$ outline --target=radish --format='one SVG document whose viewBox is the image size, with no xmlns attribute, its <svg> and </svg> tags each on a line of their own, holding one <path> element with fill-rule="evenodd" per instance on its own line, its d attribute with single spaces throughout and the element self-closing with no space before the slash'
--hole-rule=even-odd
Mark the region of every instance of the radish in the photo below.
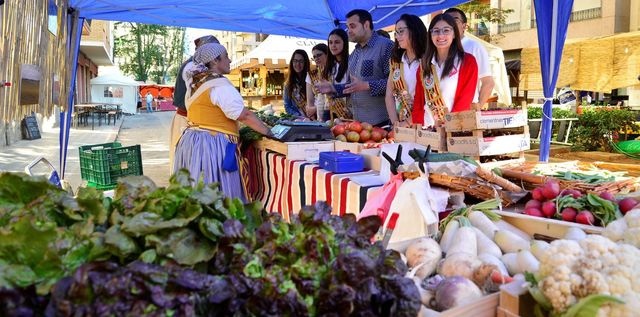
<svg viewBox="0 0 640 317">
<path fill-rule="evenodd" d="M 537 273 L 539 269 L 539 262 L 535 256 L 528 250 L 520 250 L 517 254 L 517 261 L 519 269 L 524 272 Z"/>
<path fill-rule="evenodd" d="M 468 216 L 469 220 L 473 226 L 481 231 L 485 235 L 490 239 L 493 239 L 495 233 L 498 229 L 494 222 L 489 219 L 483 212 L 479 211 L 472 211 Z"/>
<path fill-rule="evenodd" d="M 498 257 L 502 256 L 502 253 L 500 249 L 493 240 L 489 239 L 483 232 L 476 228 L 473 229 L 476 235 L 477 247 L 477 254 L 487 253 L 492 255 Z"/>
<path fill-rule="evenodd" d="M 600 197 L 607 200 L 614 202 L 616 202 L 615 196 L 612 193 L 608 192 L 603 192 L 598 196 Z"/>
<path fill-rule="evenodd" d="M 482 263 L 495 265 L 498 269 L 503 275 L 508 275 L 508 271 L 504 263 L 500 260 L 501 256 L 497 257 L 493 255 L 485 253 L 479 253 L 478 258 Z"/>
<path fill-rule="evenodd" d="M 448 250 L 450 246 L 452 240 L 460 226 L 458 221 L 454 219 L 449 222 L 445 228 L 444 232 L 440 240 L 440 246 L 443 252 L 447 253 Z"/>
<path fill-rule="evenodd" d="M 576 218 L 576 222 L 582 224 L 590 225 L 594 225 L 595 221 L 595 219 L 593 215 L 590 211 L 586 210 L 582 210 L 577 214 Z"/>
<path fill-rule="evenodd" d="M 518 264 L 517 255 L 518 254 L 514 252 L 512 253 L 506 253 L 499 259 L 503 262 L 507 269 L 509 274 L 512 276 L 517 274 L 522 273 Z"/>
<path fill-rule="evenodd" d="M 577 198 L 576 199 L 582 196 L 582 193 L 580 191 L 572 189 L 571 189 L 569 190 L 568 190 L 573 198 Z"/>
<path fill-rule="evenodd" d="M 537 200 L 529 200 L 525 205 L 525 209 L 532 208 L 539 209 L 539 211 L 542 207 L 542 202 L 541 202 Z"/>
<path fill-rule="evenodd" d="M 542 207 L 542 211 L 545 217 L 549 218 L 555 215 L 556 213 L 556 206 L 555 202 L 551 201 L 546 201 L 548 202 L 543 203 Z"/>
<path fill-rule="evenodd" d="M 539 217 L 543 217 L 545 216 L 542 211 L 536 208 L 529 208 L 525 210 L 524 213 L 531 216 Z"/>
<path fill-rule="evenodd" d="M 535 188 L 531 193 L 533 199 L 539 201 L 544 201 L 545 199 L 545 198 L 542 192 L 542 188 Z"/>
<path fill-rule="evenodd" d="M 531 236 L 527 233 L 522 230 L 503 220 L 498 220 L 500 221 L 495 222 L 496 226 L 500 229 L 498 230 L 504 230 L 508 231 L 524 240 L 529 241 L 531 240 Z M 494 240 L 495 242 L 495 238 L 494 236 Z"/>
<path fill-rule="evenodd" d="M 577 211 L 573 208 L 569 207 L 565 208 L 564 208 L 561 213 L 562 218 L 564 221 L 575 222 L 576 220 Z"/>
<path fill-rule="evenodd" d="M 620 211 L 624 214 L 625 214 L 630 210 L 631 210 L 636 206 L 638 205 L 638 200 L 637 202 L 634 198 L 628 197 L 619 201 L 618 204 Z"/>
<path fill-rule="evenodd" d="M 477 256 L 477 240 L 475 232 L 474 227 L 470 226 L 461 226 L 457 231 L 447 251 L 446 255 L 457 253 L 465 253 L 469 254 L 473 256 Z"/>
<path fill-rule="evenodd" d="M 542 195 L 547 199 L 553 199 L 557 197 L 559 195 L 560 191 L 560 186 L 558 182 L 553 181 L 549 181 L 543 186 L 542 191 Z"/>
<path fill-rule="evenodd" d="M 568 240 L 572 240 L 579 241 L 585 239 L 587 235 L 582 229 L 574 227 L 569 227 L 571 228 L 568 228 L 563 238 L 563 239 Z"/>
<path fill-rule="evenodd" d="M 542 257 L 542 256 L 546 250 L 551 246 L 548 242 L 540 240 L 532 240 L 531 243 L 531 252 L 539 261 Z"/>
<path fill-rule="evenodd" d="M 517 252 L 523 249 L 530 250 L 530 244 L 529 240 L 525 240 L 521 238 L 515 234 L 508 231 L 500 230 L 495 233 L 494 240 L 503 252 L 508 253 L 513 252 Z"/>
</svg>

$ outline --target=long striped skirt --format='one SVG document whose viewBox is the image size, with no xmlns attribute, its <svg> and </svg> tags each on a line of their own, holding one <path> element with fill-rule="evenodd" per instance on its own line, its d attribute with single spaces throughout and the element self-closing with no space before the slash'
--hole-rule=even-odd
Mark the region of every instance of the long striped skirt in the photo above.
<svg viewBox="0 0 640 317">
<path fill-rule="evenodd" d="M 185 130 L 176 148 L 174 163 L 174 173 L 183 168 L 190 170 L 191 177 L 197 181 L 202 176 L 205 184 L 218 182 L 221 189 L 227 197 L 235 198 L 239 198 L 246 203 L 246 199 L 241 179 L 240 169 L 233 172 L 225 171 L 222 166 L 226 147 L 230 142 L 227 136 L 221 132 L 214 135 L 207 131 L 194 129 L 189 128 Z M 235 150 L 236 160 L 238 155 Z"/>
</svg>

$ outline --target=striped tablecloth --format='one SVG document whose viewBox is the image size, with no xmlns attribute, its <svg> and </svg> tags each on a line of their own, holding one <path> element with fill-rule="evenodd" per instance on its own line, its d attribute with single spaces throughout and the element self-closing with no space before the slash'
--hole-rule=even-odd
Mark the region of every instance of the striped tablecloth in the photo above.
<svg viewBox="0 0 640 317">
<path fill-rule="evenodd" d="M 249 167 L 249 179 L 248 188 L 249 196 L 254 200 L 260 200 L 267 211 L 280 213 L 287 221 L 292 214 L 298 213 L 302 206 L 313 204 L 317 201 L 327 201 L 333 208 L 332 214 L 343 215 L 347 213 L 359 214 L 368 198 L 373 193 L 382 186 L 374 186 L 362 187 L 349 179 L 357 175 L 377 174 L 375 171 L 341 174 L 335 174 L 320 168 L 318 165 L 304 161 L 289 161 L 284 155 L 274 152 L 261 150 L 251 147 L 244 152 L 244 157 Z"/>
</svg>

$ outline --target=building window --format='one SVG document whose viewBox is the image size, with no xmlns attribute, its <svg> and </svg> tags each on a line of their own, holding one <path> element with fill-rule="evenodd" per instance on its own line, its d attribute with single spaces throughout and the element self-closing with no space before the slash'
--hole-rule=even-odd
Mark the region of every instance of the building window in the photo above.
<svg viewBox="0 0 640 317">
<path fill-rule="evenodd" d="M 123 90 L 122 87 L 106 86 L 105 85 L 103 96 L 107 98 L 122 98 L 123 94 Z"/>
</svg>

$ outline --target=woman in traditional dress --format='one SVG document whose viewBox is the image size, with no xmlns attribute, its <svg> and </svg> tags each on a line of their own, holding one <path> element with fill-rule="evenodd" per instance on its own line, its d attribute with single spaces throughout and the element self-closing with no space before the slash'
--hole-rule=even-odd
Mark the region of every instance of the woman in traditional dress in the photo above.
<svg viewBox="0 0 640 317">
<path fill-rule="evenodd" d="M 319 43 L 312 48 L 312 58 L 316 65 L 315 69 L 309 71 L 306 80 L 306 84 L 307 106 L 306 111 L 309 116 L 315 112 L 316 119 L 320 121 L 325 121 L 329 119 L 329 110 L 325 107 L 326 100 L 325 95 L 321 93 L 315 88 L 315 84 L 321 79 L 322 73 L 325 67 L 327 59 L 328 49 L 327 45 L 323 43 Z"/>
<path fill-rule="evenodd" d="M 347 33 L 343 29 L 337 28 L 329 33 L 328 42 L 329 52 L 326 65 L 322 75 L 323 79 L 328 81 L 332 84 L 346 84 L 348 81 L 348 62 L 349 56 L 348 37 Z M 331 95 L 326 95 L 327 98 L 326 103 L 330 111 L 332 116 L 349 119 L 352 117 L 347 105 L 347 97 L 336 98 Z"/>
<path fill-rule="evenodd" d="M 288 79 L 286 83 L 285 83 L 284 96 L 283 96 L 285 109 L 287 113 L 295 116 L 308 118 L 315 117 L 315 110 L 307 112 L 307 98 L 306 85 L 305 81 L 310 67 L 310 62 L 307 53 L 303 50 L 299 49 L 294 51 L 290 61 Z"/>
<path fill-rule="evenodd" d="M 421 63 L 426 104 L 424 107 L 414 106 L 413 121 L 425 126 L 441 126 L 444 121 L 444 115 L 448 112 L 456 112 L 470 110 L 476 91 L 478 71 L 477 63 L 473 55 L 464 52 L 454 18 L 446 14 L 441 14 L 433 18 L 429 26 L 429 37 L 425 54 L 422 59 Z"/>
<path fill-rule="evenodd" d="M 189 125 L 179 140 L 175 154 L 174 171 L 184 168 L 189 170 L 193 178 L 198 179 L 202 177 L 205 183 L 219 183 L 221 189 L 229 198 L 240 198 L 246 202 L 246 191 L 241 178 L 239 159 L 239 131 L 238 122 L 245 124 L 261 134 L 271 135 L 271 131 L 250 111 L 245 109 L 241 95 L 227 78 L 222 75 L 230 73 L 230 60 L 224 46 L 216 43 L 208 43 L 199 47 L 194 54 L 192 67 L 186 71 L 187 83 L 190 92 L 185 103 Z"/>
<path fill-rule="evenodd" d="M 420 58 L 424 55 L 426 48 L 427 28 L 418 16 L 407 14 L 403 14 L 395 25 L 395 42 L 392 51 L 390 63 L 390 71 L 385 98 L 385 102 L 391 123 L 403 126 L 410 126 L 413 124 L 412 119 L 412 114 L 414 98 L 418 92 L 418 97 L 422 102 L 422 108 L 424 108 L 424 92 L 421 79 L 422 71 L 420 65 Z"/>
</svg>

